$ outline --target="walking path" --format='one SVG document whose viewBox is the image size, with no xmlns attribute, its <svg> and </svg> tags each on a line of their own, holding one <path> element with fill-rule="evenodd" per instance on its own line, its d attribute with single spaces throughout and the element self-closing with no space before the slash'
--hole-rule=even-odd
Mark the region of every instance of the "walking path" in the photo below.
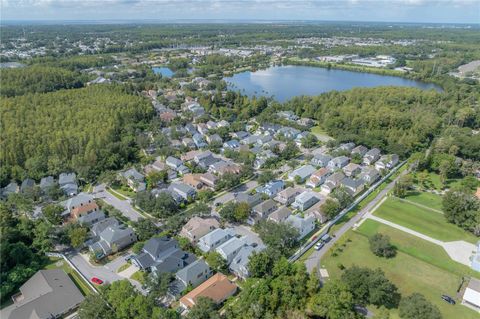
<svg viewBox="0 0 480 319">
<path fill-rule="evenodd" d="M 443 211 L 436 209 L 430 207 L 416 202 L 401 198 L 397 197 L 394 197 L 397 199 L 403 202 L 405 202 L 419 207 L 422 208 L 438 213 L 443 215 L 444 214 Z"/>
</svg>

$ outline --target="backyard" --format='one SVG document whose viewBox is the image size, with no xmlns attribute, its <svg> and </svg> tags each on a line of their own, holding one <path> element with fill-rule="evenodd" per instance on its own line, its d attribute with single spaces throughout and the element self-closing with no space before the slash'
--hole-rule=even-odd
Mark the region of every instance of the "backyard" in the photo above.
<svg viewBox="0 0 480 319">
<path fill-rule="evenodd" d="M 441 213 L 427 209 L 417 205 L 406 202 L 394 197 L 390 197 L 379 207 L 374 211 L 374 215 L 389 221 L 408 228 L 438 240 L 445 241 L 445 242 L 463 240 L 475 244 L 479 239 L 472 234 L 453 224 L 447 222 L 445 218 Z"/>
<path fill-rule="evenodd" d="M 367 220 L 357 231 L 349 230 L 325 256 L 321 261 L 322 267 L 327 269 L 331 278 L 339 278 L 342 272 L 341 267 L 349 267 L 353 265 L 371 268 L 381 268 L 389 279 L 397 286 L 404 297 L 418 291 L 439 308 L 444 318 L 463 318 L 468 319 L 478 318 L 478 314 L 468 308 L 458 304 L 453 306 L 441 300 L 440 295 L 447 294 L 456 298 L 458 289 L 462 282 L 462 270 L 467 267 L 440 260 L 444 257 L 442 252 L 419 239 L 388 228 L 383 228 L 383 225 L 377 226 L 375 222 Z M 377 257 L 370 250 L 367 236 L 376 231 L 386 231 L 392 238 L 392 243 L 398 247 L 398 253 L 394 258 L 388 259 Z M 391 309 L 391 318 L 399 318 L 397 309 Z"/>
</svg>

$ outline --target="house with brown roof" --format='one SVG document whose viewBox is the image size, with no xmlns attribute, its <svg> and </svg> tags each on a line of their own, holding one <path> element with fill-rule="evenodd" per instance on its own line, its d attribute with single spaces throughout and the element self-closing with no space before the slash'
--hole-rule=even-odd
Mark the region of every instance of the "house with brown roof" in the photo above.
<svg viewBox="0 0 480 319">
<path fill-rule="evenodd" d="M 181 228 L 180 236 L 187 238 L 191 242 L 197 242 L 200 238 L 209 233 L 213 230 L 219 228 L 220 226 L 219 222 L 214 218 L 207 218 L 193 217 Z"/>
<path fill-rule="evenodd" d="M 224 274 L 218 273 L 211 277 L 203 283 L 184 296 L 180 300 L 180 304 L 184 309 L 189 309 L 196 305 L 197 302 L 200 297 L 210 298 L 216 305 L 220 304 L 226 300 L 226 299 L 235 294 L 237 290 L 237 286 L 232 282 Z"/>
<path fill-rule="evenodd" d="M 200 189 L 203 187 L 203 183 L 200 179 L 200 175 L 202 174 L 185 174 L 183 177 L 183 183 L 184 183 L 196 189 Z"/>
<path fill-rule="evenodd" d="M 287 206 L 294 202 L 296 197 L 297 196 L 302 192 L 298 189 L 291 187 L 289 187 L 278 193 L 276 197 L 274 199 L 278 202 Z"/>
<path fill-rule="evenodd" d="M 307 187 L 309 187 L 313 188 L 318 187 L 325 182 L 326 178 L 331 174 L 331 171 L 324 167 L 316 171 L 310 176 L 309 180 L 306 184 Z"/>
<path fill-rule="evenodd" d="M 80 217 L 90 214 L 99 210 L 99 206 L 97 205 L 95 201 L 93 201 L 82 205 L 81 205 L 72 209 L 70 213 L 70 218 L 72 221 L 76 220 Z"/>
</svg>

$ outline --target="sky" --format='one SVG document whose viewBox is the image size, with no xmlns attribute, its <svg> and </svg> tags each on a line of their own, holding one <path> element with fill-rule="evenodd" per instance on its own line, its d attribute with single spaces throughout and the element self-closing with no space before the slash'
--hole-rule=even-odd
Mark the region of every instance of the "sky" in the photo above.
<svg viewBox="0 0 480 319">
<path fill-rule="evenodd" d="M 157 20 L 161 21 L 182 20 L 308 20 L 333 21 L 372 21 L 391 22 L 472 23 L 480 24 L 480 0 L 297 0 L 135 0 L 0 0 L 1 6 L 0 16 L 2 20 Z"/>
</svg>

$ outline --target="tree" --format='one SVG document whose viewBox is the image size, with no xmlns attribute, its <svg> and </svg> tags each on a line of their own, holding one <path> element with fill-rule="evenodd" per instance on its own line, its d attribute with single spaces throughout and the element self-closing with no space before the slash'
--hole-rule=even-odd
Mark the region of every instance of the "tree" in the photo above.
<svg viewBox="0 0 480 319">
<path fill-rule="evenodd" d="M 156 187 L 159 182 L 166 182 L 168 179 L 168 175 L 167 171 L 152 171 L 146 176 L 147 186 L 151 189 L 155 187 Z"/>
<path fill-rule="evenodd" d="M 353 196 L 349 193 L 343 188 L 339 188 L 333 191 L 332 197 L 337 200 L 340 205 L 341 210 L 342 209 L 345 208 L 353 202 Z"/>
<path fill-rule="evenodd" d="M 143 241 L 150 239 L 152 237 L 160 231 L 160 229 L 157 225 L 156 227 L 155 223 L 150 219 L 141 218 L 136 221 L 133 222 L 132 225 L 134 229 L 137 236 L 138 240 Z"/>
<path fill-rule="evenodd" d="M 217 307 L 213 300 L 209 298 L 204 297 L 200 297 L 196 300 L 196 304 L 191 308 L 186 317 L 188 319 L 219 319 L 221 318 L 217 311 Z"/>
<path fill-rule="evenodd" d="M 141 252 L 143 248 L 144 244 L 144 242 L 142 241 L 137 241 L 132 247 L 132 252 L 136 254 L 142 253 Z"/>
<path fill-rule="evenodd" d="M 271 274 L 275 260 L 272 257 L 272 255 L 265 251 L 257 252 L 255 251 L 249 256 L 248 269 L 251 277 L 256 278 L 263 278 Z"/>
<path fill-rule="evenodd" d="M 114 318 L 115 316 L 112 310 L 108 306 L 106 302 L 96 294 L 88 294 L 85 299 L 80 305 L 78 310 L 78 314 L 80 319 L 107 319 Z"/>
<path fill-rule="evenodd" d="M 307 135 L 301 139 L 301 143 L 303 147 L 307 148 L 311 148 L 316 147 L 319 143 L 319 142 L 316 136 L 312 134 L 309 134 Z"/>
<path fill-rule="evenodd" d="M 57 225 L 61 224 L 62 220 L 62 218 L 61 214 L 64 210 L 65 209 L 61 206 L 56 204 L 49 204 L 43 208 L 42 211 L 44 217 L 51 223 L 55 225 Z"/>
<path fill-rule="evenodd" d="M 227 266 L 225 259 L 217 252 L 213 251 L 208 253 L 207 254 L 205 260 L 208 265 L 213 269 L 220 272 L 226 272 L 228 264 Z"/>
<path fill-rule="evenodd" d="M 388 308 L 392 308 L 397 307 L 400 299 L 400 295 L 396 286 L 389 281 L 385 276 L 384 272 L 380 269 L 370 270 L 372 269 L 355 266 L 353 266 L 344 271 L 341 277 L 342 281 L 348 285 L 350 291 L 353 295 L 356 304 L 365 306 L 369 304 L 377 305 L 377 307 L 384 306 Z"/>
<path fill-rule="evenodd" d="M 285 256 L 291 253 L 293 248 L 295 248 L 298 241 L 298 231 L 291 225 L 287 223 L 276 223 L 272 221 L 268 220 L 262 220 L 254 225 L 254 229 L 259 235 L 262 240 L 272 251 L 276 251 L 281 255 Z"/>
<path fill-rule="evenodd" d="M 263 184 L 262 185 L 267 183 L 275 178 L 274 174 L 270 170 L 266 170 L 268 171 L 265 171 L 258 176 L 257 180 L 259 184 Z"/>
<path fill-rule="evenodd" d="M 327 199 L 323 205 L 322 203 L 321 209 L 324 214 L 329 218 L 327 219 L 331 219 L 338 215 L 338 214 L 341 210 L 341 206 L 339 202 L 335 199 L 327 198 Z"/>
<path fill-rule="evenodd" d="M 314 315 L 329 319 L 353 319 L 357 317 L 354 308 L 354 299 L 347 285 L 338 280 L 330 280 L 324 285 L 319 294 L 313 296 L 310 305 L 310 310 Z"/>
<path fill-rule="evenodd" d="M 452 223 L 467 230 L 475 233 L 477 227 L 480 223 L 480 201 L 474 195 L 469 192 L 464 191 L 450 190 L 443 196 L 442 201 L 443 210 L 445 214 L 444 215 L 448 222 Z"/>
<path fill-rule="evenodd" d="M 369 238 L 370 250 L 376 255 L 380 257 L 384 257 L 389 258 L 394 257 L 396 254 L 396 250 L 394 246 L 390 243 L 390 238 L 388 235 L 384 235 L 379 233 L 376 233 L 376 234 Z"/>
<path fill-rule="evenodd" d="M 197 198 L 198 200 L 203 202 L 207 202 L 213 197 L 214 193 L 212 190 L 208 189 L 202 189 L 204 190 L 200 190 L 197 194 Z"/>
<path fill-rule="evenodd" d="M 401 299 L 399 306 L 399 314 L 402 319 L 416 319 L 420 318 L 425 319 L 441 319 L 442 317 L 440 312 L 438 308 L 427 300 L 424 296 L 418 293 L 415 293 L 407 297 Z"/>
<path fill-rule="evenodd" d="M 76 227 L 72 227 L 68 232 L 68 236 L 70 240 L 71 245 L 75 248 L 78 248 L 82 246 L 87 238 L 88 230 L 87 228 L 78 226 Z"/>
<path fill-rule="evenodd" d="M 221 209 L 219 213 L 222 218 L 230 222 L 243 222 L 249 217 L 250 213 L 250 206 L 246 203 L 242 202 L 238 203 L 232 202 L 227 202 Z"/>
<path fill-rule="evenodd" d="M 149 296 L 155 299 L 161 298 L 167 295 L 169 288 L 175 277 L 173 273 L 169 272 L 164 272 L 160 273 L 150 273 L 147 277 L 146 275 L 146 280 L 144 285 L 145 289 L 149 292 Z"/>
<path fill-rule="evenodd" d="M 395 183 L 393 191 L 394 195 L 398 197 L 402 198 L 406 196 L 409 189 L 412 187 L 413 183 L 413 179 L 411 175 L 407 174 L 403 176 Z"/>
</svg>

